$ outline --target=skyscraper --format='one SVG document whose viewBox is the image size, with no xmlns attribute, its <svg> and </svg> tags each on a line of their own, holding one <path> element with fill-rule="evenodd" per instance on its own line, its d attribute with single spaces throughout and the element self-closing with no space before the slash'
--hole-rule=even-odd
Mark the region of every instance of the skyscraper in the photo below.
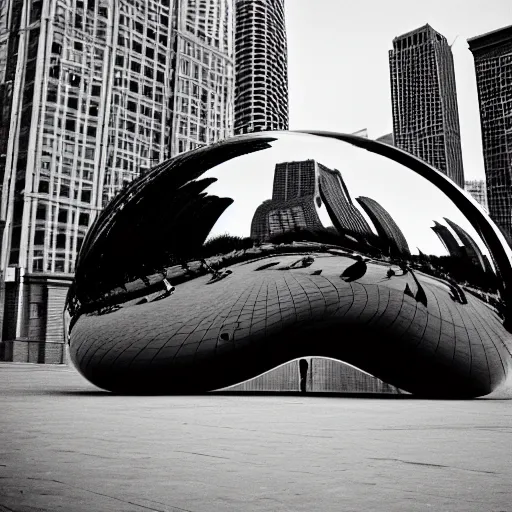
<svg viewBox="0 0 512 512">
<path fill-rule="evenodd" d="M 138 176 L 140 171 L 153 166 L 170 155 L 224 138 L 232 133 L 233 53 L 231 0 L 163 0 L 159 2 L 134 0 L 82 0 L 24 3 L 17 0 L 7 0 L 0 5 L 0 102 L 3 106 L 0 116 L 0 182 L 2 189 L 0 220 L 5 223 L 0 256 L 0 270 L 5 276 L 5 291 L 0 285 L 0 332 L 2 339 L 47 341 L 39 355 L 41 363 L 57 358 L 61 348 L 49 343 L 63 341 L 61 314 L 77 254 L 86 232 L 96 215 L 121 188 Z"/>
<path fill-rule="evenodd" d="M 465 180 L 465 189 L 487 212 L 489 211 L 486 184 L 485 180 Z"/>
<path fill-rule="evenodd" d="M 512 140 L 511 119 L 510 115 L 512 106 L 512 25 L 468 40 L 469 47 L 474 57 L 480 112 L 483 152 L 486 176 L 488 205 L 490 216 L 503 231 L 510 243 L 512 235 Z"/>
<path fill-rule="evenodd" d="M 372 221 L 384 245 L 389 248 L 390 252 L 399 255 L 410 256 L 410 251 L 406 239 L 401 230 L 389 213 L 376 201 L 368 197 L 361 196 L 356 199 Z"/>
<path fill-rule="evenodd" d="M 234 15 L 233 0 L 175 0 L 175 23 L 177 29 L 175 33 L 175 59 L 172 64 L 174 75 L 171 118 L 172 134 L 170 145 L 170 156 L 227 138 L 233 135 L 234 116 L 234 35 Z"/>
<path fill-rule="evenodd" d="M 287 47 L 284 6 L 284 0 L 236 0 L 235 27 L 235 134 L 264 130 L 288 130 L 288 87 L 287 64 Z"/>
<path fill-rule="evenodd" d="M 392 103 L 394 142 L 396 146 L 424 160 L 446 175 L 463 188 L 464 180 L 454 68 L 451 49 L 445 38 L 428 25 L 427 25 L 393 39 L 393 49 L 389 51 Z"/>
</svg>

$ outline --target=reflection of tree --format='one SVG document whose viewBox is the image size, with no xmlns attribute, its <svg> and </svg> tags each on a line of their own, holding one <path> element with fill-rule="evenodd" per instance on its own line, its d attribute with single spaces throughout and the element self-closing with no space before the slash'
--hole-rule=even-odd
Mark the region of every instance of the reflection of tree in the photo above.
<svg viewBox="0 0 512 512">
<path fill-rule="evenodd" d="M 364 237 L 359 236 L 359 239 L 341 234 L 333 227 L 317 230 L 297 229 L 272 236 L 268 241 L 274 244 L 291 244 L 295 242 L 303 241 L 335 246 L 350 251 L 355 251 L 370 255 L 373 257 L 380 257 L 381 253 L 380 249 L 377 245 L 379 238 L 375 235 L 371 235 Z M 357 233 L 352 234 L 357 235 Z"/>
<path fill-rule="evenodd" d="M 105 209 L 90 229 L 79 256 L 75 278 L 75 290 L 79 302 L 95 301 L 114 287 L 119 286 L 134 278 L 148 276 L 163 267 L 179 263 L 199 253 L 204 242 L 216 221 L 234 200 L 207 195 L 206 190 L 217 178 L 197 179 L 205 172 L 215 166 L 236 157 L 268 148 L 275 138 L 267 137 L 254 140 L 240 139 L 212 146 L 207 149 L 183 154 L 158 166 L 121 192 Z"/>
<path fill-rule="evenodd" d="M 415 268 L 425 273 L 441 279 L 446 280 L 447 276 L 451 279 L 460 284 L 468 283 L 467 284 L 485 292 L 492 293 L 496 293 L 498 289 L 499 283 L 497 276 L 492 271 L 483 269 L 479 266 L 477 266 L 469 259 L 463 256 L 458 257 L 452 256 L 434 256 L 422 257 L 414 255 L 410 258 L 415 264 Z"/>
<path fill-rule="evenodd" d="M 238 251 L 248 249 L 253 246 L 253 240 L 247 237 L 247 238 L 236 236 L 232 236 L 228 234 L 222 234 L 212 238 L 205 242 L 201 250 L 201 256 L 204 258 L 217 255 L 222 255 L 227 254 L 233 251 Z"/>
</svg>

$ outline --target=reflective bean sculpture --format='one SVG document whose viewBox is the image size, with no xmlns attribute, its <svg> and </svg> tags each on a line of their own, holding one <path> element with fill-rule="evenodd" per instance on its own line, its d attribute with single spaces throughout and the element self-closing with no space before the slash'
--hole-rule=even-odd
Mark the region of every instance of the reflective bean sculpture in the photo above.
<svg viewBox="0 0 512 512">
<path fill-rule="evenodd" d="M 256 376 L 290 360 L 308 355 L 342 360 L 412 394 L 436 397 L 477 397 L 504 386 L 511 373 L 512 277 L 511 252 L 504 236 L 475 201 L 448 178 L 420 160 L 392 146 L 355 136 L 327 133 L 263 132 L 242 136 L 183 154 L 158 165 L 127 186 L 98 216 L 82 246 L 65 311 L 71 358 L 79 371 L 96 386 L 119 393 L 193 393 L 219 389 Z"/>
</svg>

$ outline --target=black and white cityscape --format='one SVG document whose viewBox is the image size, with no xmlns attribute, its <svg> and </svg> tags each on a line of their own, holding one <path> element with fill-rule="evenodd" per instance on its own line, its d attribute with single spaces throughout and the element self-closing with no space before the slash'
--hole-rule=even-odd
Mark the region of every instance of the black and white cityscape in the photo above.
<svg viewBox="0 0 512 512">
<path fill-rule="evenodd" d="M 510 471 L 502 456 L 508 415 L 504 412 L 512 391 L 512 17 L 482 14 L 481 25 L 467 21 L 482 7 L 471 0 L 457 27 L 486 27 L 460 36 L 446 29 L 453 8 L 432 0 L 432 18 L 424 5 L 415 17 L 397 0 L 385 7 L 369 0 L 367 32 L 360 32 L 361 7 L 342 7 L 329 0 L 155 0 L 0 0 L 0 394 L 6 420 L 0 419 L 0 482 L 0 512 L 47 510 L 388 510 L 508 510 Z M 384 43 L 377 37 L 385 10 L 398 28 Z M 479 120 L 468 127 L 468 75 Z M 480 134 L 481 146 L 471 147 L 475 131 Z M 472 63 L 462 74 L 461 54 Z M 330 38 L 352 44 L 326 46 Z M 372 87 L 380 94 L 364 101 Z"/>
<path fill-rule="evenodd" d="M 120 2 L 114 7 L 109 2 L 35 3 L 29 7 L 15 0 L 3 2 L 0 17 L 0 79 L 1 83 L 0 182 L 1 189 L 0 328 L 2 340 L 29 339 L 53 344 L 43 359 L 55 363 L 63 354 L 54 343 L 63 343 L 61 312 L 75 267 L 76 258 L 88 229 L 98 214 L 128 184 L 165 159 L 242 133 L 288 129 L 287 45 L 284 1 L 224 0 L 220 1 Z M 511 26 L 471 38 L 468 43 L 474 58 L 480 108 L 486 180 L 464 180 L 456 86 L 451 47 L 444 36 L 427 24 L 390 40 L 389 65 L 393 133 L 377 138 L 423 159 L 473 195 L 510 240 L 512 233 L 511 142 L 507 127 L 512 90 L 509 78 L 512 32 Z M 367 230 L 355 211 L 352 221 L 356 230 Z M 339 179 L 326 169 L 320 178 L 325 182 Z"/>
</svg>

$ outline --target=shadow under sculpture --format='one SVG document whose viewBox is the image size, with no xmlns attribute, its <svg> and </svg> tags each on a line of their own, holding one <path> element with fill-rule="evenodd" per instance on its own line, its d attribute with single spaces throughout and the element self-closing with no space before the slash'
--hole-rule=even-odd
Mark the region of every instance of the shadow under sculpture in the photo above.
<svg viewBox="0 0 512 512">
<path fill-rule="evenodd" d="M 176 157 L 155 167 L 121 192 L 104 210 L 89 231 L 79 255 L 74 282 L 69 291 L 65 315 L 72 361 L 81 373 L 95 385 L 119 393 L 197 393 L 223 388 L 256 376 L 290 360 L 310 355 L 343 360 L 401 389 L 422 396 L 449 397 L 474 397 L 489 394 L 507 382 L 512 364 L 511 307 L 512 272 L 511 253 L 501 233 L 475 201 L 442 174 L 420 160 L 393 147 L 356 136 L 327 133 L 266 132 L 238 137 Z"/>
</svg>

